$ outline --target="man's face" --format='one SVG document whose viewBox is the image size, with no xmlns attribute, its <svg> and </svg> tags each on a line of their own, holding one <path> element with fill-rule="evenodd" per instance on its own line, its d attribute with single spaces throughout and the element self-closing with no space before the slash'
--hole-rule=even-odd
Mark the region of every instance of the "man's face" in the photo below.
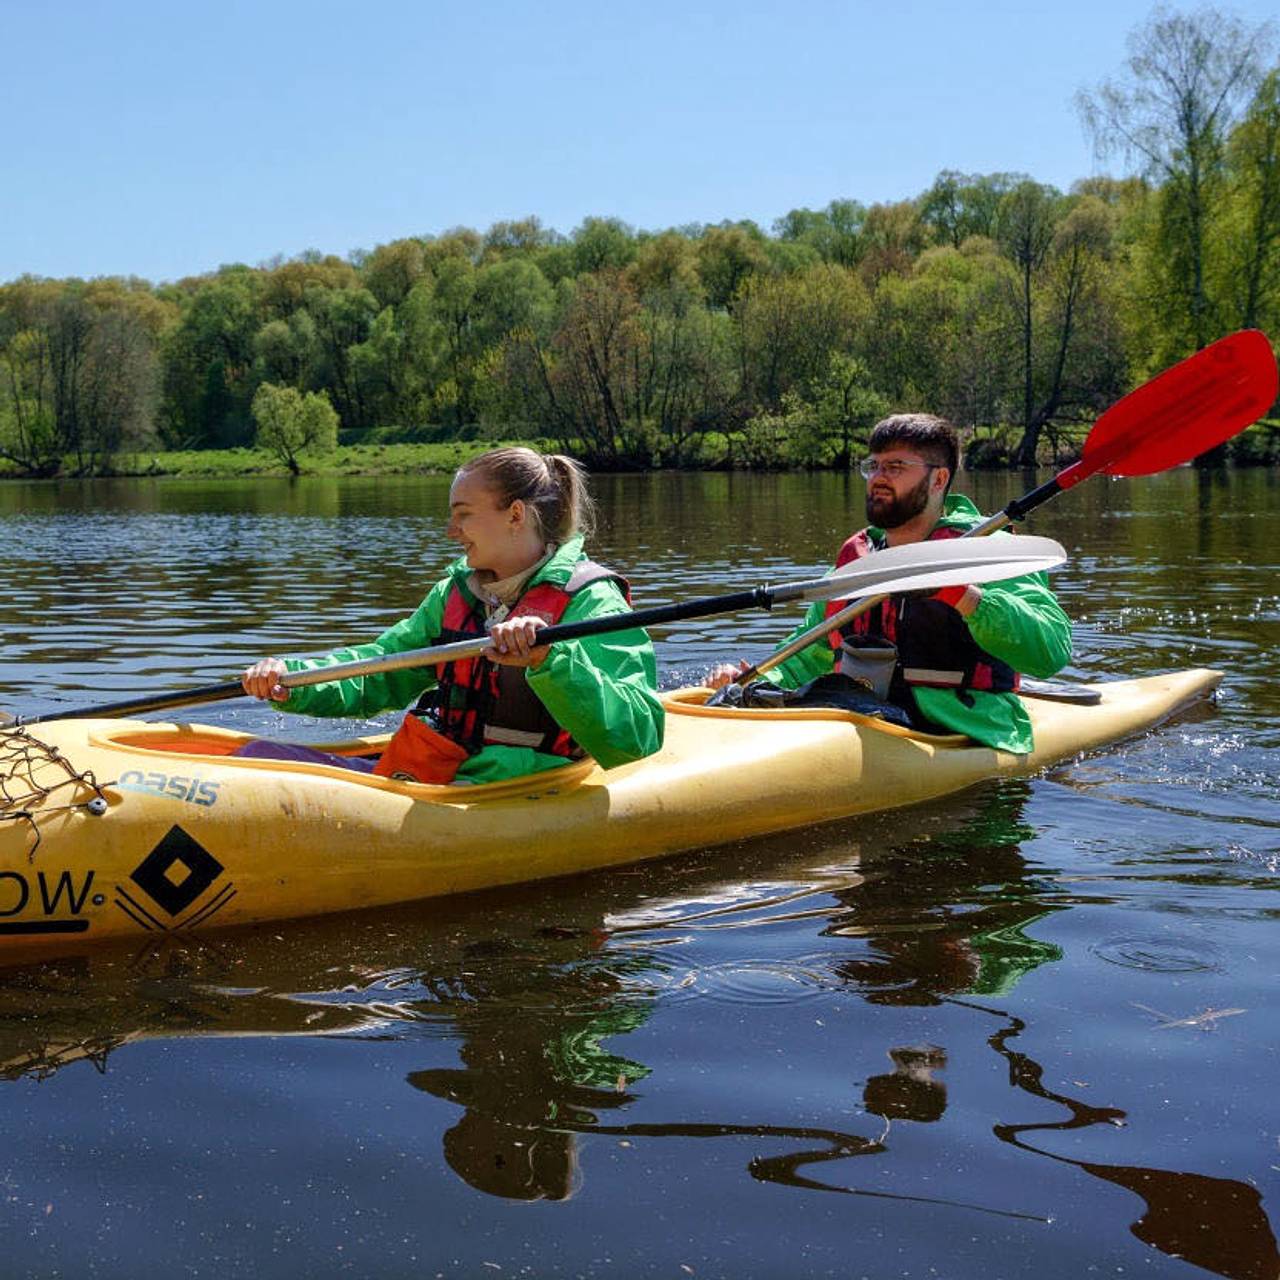
<svg viewBox="0 0 1280 1280">
<path fill-rule="evenodd" d="M 866 516 L 869 523 L 885 530 L 898 528 L 920 514 L 928 504 L 934 475 L 940 468 L 909 448 L 891 445 L 886 451 L 872 455 L 866 464 L 875 468 L 867 478 Z"/>
</svg>

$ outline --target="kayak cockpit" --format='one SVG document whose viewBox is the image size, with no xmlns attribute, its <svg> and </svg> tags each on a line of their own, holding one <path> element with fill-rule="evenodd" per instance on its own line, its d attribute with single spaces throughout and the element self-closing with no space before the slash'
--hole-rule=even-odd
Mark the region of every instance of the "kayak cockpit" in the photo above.
<svg viewBox="0 0 1280 1280">
<path fill-rule="evenodd" d="M 590 757 L 553 769 L 479 785 L 434 785 L 389 778 L 323 763 L 234 756 L 236 749 L 256 736 L 213 726 L 189 724 L 159 724 L 134 722 L 89 731 L 89 744 L 127 756 L 138 755 L 139 769 L 121 773 L 121 778 L 138 772 L 143 782 L 132 789 L 151 789 L 147 778 L 163 779 L 159 758 L 186 761 L 188 767 L 203 760 L 213 764 L 281 776 L 330 778 L 361 787 L 403 793 L 414 800 L 465 806 L 487 801 L 517 798 L 530 799 L 562 793 L 580 786 L 598 767 Z M 380 754 L 391 735 L 384 734 L 309 745 L 333 755 L 357 757 Z M 157 763 L 146 764 L 146 756 Z"/>
<path fill-rule="evenodd" d="M 782 720 L 837 721 L 855 724 L 879 732 L 944 748 L 973 746 L 972 740 L 964 734 L 931 734 L 903 727 L 878 717 L 833 707 L 766 707 L 710 706 L 706 704 L 713 691 L 708 688 L 685 688 L 663 694 L 663 702 L 669 714 L 712 718 L 722 720 L 751 720 L 778 721 Z"/>
</svg>

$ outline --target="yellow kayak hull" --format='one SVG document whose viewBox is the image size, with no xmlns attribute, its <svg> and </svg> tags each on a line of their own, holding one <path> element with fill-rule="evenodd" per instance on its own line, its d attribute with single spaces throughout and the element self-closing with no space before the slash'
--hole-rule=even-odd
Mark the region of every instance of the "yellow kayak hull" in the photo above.
<svg viewBox="0 0 1280 1280">
<path fill-rule="evenodd" d="M 841 711 L 721 711 L 704 707 L 705 689 L 669 694 L 665 747 L 644 761 L 605 772 L 589 762 L 483 787 L 439 787 L 397 782 L 319 765 L 227 757 L 245 735 L 203 726 L 116 720 L 64 720 L 0 734 L 0 952 L 70 948 L 91 940 L 179 933 L 369 907 L 583 872 L 927 800 L 990 778 L 1021 775 L 1147 729 L 1217 687 L 1219 672 L 1194 670 L 1093 686 L 1103 699 L 1095 706 L 1028 699 L 1037 747 L 1028 757 L 977 746 L 966 738 L 922 735 Z M 380 739 L 326 745 L 327 750 L 377 750 Z"/>
</svg>

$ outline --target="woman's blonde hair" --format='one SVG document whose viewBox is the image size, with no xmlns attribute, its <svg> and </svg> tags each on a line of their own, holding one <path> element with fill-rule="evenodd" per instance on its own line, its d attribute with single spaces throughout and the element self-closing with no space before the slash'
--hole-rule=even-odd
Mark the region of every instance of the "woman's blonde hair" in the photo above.
<svg viewBox="0 0 1280 1280">
<path fill-rule="evenodd" d="M 595 526 L 595 506 L 589 494 L 585 470 L 573 459 L 563 455 L 544 455 L 528 447 L 514 446 L 492 450 L 465 463 L 456 474 L 475 477 L 494 493 L 503 508 L 518 500 L 524 502 L 543 540 L 562 544 L 578 532 L 588 537 Z"/>
</svg>

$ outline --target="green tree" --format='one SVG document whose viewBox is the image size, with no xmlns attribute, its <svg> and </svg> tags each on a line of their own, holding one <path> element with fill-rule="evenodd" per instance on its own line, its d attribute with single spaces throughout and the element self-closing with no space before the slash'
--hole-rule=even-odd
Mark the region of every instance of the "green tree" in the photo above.
<svg viewBox="0 0 1280 1280">
<path fill-rule="evenodd" d="M 0 313 L 0 456 L 16 465 L 23 473 L 42 477 L 56 474 L 61 464 L 61 452 L 49 390 L 51 381 L 47 345 L 37 329 L 20 327 L 22 321 L 9 310 L 13 300 L 9 297 Z"/>
<path fill-rule="evenodd" d="M 1034 330 L 1033 282 L 1048 254 L 1062 209 L 1060 193 L 1056 189 L 1028 180 L 1020 183 L 1001 200 L 997 214 L 997 242 L 1016 267 L 1021 284 L 1019 321 L 1022 332 L 1023 364 L 1023 415 L 1024 439 L 1019 451 L 1019 461 L 1028 466 L 1034 465 L 1036 444 L 1032 430 L 1034 393 L 1033 346 Z"/>
<path fill-rule="evenodd" d="M 803 208 L 793 209 L 774 223 L 774 233 L 780 240 L 810 247 L 823 261 L 851 268 L 858 265 L 864 250 L 862 239 L 867 210 L 860 202 L 850 199 L 832 200 L 821 212 Z"/>
<path fill-rule="evenodd" d="M 708 305 L 728 309 L 738 296 L 745 282 L 750 276 L 767 268 L 768 256 L 764 247 L 764 238 L 757 229 L 752 230 L 740 224 L 708 227 L 696 246 L 697 271 L 706 293 Z"/>
<path fill-rule="evenodd" d="M 507 350 L 506 375 L 527 419 L 544 424 L 556 437 L 565 451 L 579 454 L 593 467 L 608 469 L 650 464 L 655 457 L 655 432 L 638 411 L 637 374 L 650 360 L 648 338 L 633 284 L 622 271 L 613 270 L 580 276 L 565 294 L 560 322 L 548 343 L 530 329 L 514 334 Z"/>
<path fill-rule="evenodd" d="M 740 358 L 740 373 L 745 399 L 752 409 L 773 411 L 779 407 L 786 392 L 794 390 L 804 393 L 827 373 L 833 352 L 852 352 L 871 311 L 867 292 L 857 272 L 823 263 L 800 274 L 788 276 L 753 275 L 744 285 L 736 311 Z"/>
<path fill-rule="evenodd" d="M 315 323 L 308 311 L 299 308 L 286 319 L 270 319 L 255 335 L 254 343 L 258 380 L 294 386 L 300 390 L 308 389 L 320 356 Z"/>
<path fill-rule="evenodd" d="M 873 289 L 885 274 L 908 274 L 913 263 L 926 246 L 928 236 L 916 203 L 912 201 L 901 201 L 893 204 L 875 204 L 868 209 L 862 228 L 862 252 L 858 265 L 859 272 L 869 289 Z"/>
<path fill-rule="evenodd" d="M 1186 329 L 1169 323 L 1176 344 L 1184 349 L 1164 352 L 1166 358 L 1204 347 L 1220 330 L 1216 306 L 1207 289 L 1206 265 L 1209 241 L 1222 194 L 1227 136 L 1241 109 L 1259 88 L 1261 60 L 1273 37 L 1269 24 L 1249 25 L 1209 7 L 1183 15 L 1159 8 L 1148 22 L 1129 35 L 1129 56 L 1122 71 L 1090 92 L 1081 90 L 1076 99 L 1085 124 L 1101 156 L 1119 150 L 1161 184 L 1158 252 L 1151 260 L 1167 281 L 1157 305 L 1168 308 L 1170 317 L 1186 315 Z"/>
<path fill-rule="evenodd" d="M 316 283 L 307 286 L 303 296 L 303 305 L 311 319 L 315 336 L 316 365 L 313 381 L 328 392 L 343 425 L 352 429 L 371 425 L 365 389 L 350 358 L 350 351 L 368 338 L 378 308 L 376 300 L 370 291 L 362 287 L 342 285 L 332 287 Z"/>
<path fill-rule="evenodd" d="M 0 453 L 33 474 L 55 474 L 69 457 L 77 474 L 95 474 L 102 462 L 123 445 L 143 443 L 152 432 L 157 376 L 156 338 L 165 321 L 164 306 L 139 283 L 106 279 L 94 281 L 22 281 L 0 292 Z"/>
<path fill-rule="evenodd" d="M 252 391 L 256 336 L 264 320 L 260 301 L 262 273 L 238 265 L 185 283 L 177 298 L 181 316 L 176 325 L 166 334 L 162 349 L 163 385 L 159 424 L 162 441 L 173 447 L 211 446 L 222 447 L 246 443 L 252 434 L 249 407 Z"/>
<path fill-rule="evenodd" d="M 294 388 L 262 383 L 255 394 L 252 403 L 252 412 L 257 425 L 256 443 L 259 447 L 271 451 L 295 476 L 301 473 L 299 455 L 308 450 L 331 451 L 337 444 L 338 416 L 326 395 L 322 393 L 300 393 Z"/>
<path fill-rule="evenodd" d="M 363 283 L 376 300 L 380 308 L 401 306 L 411 290 L 427 271 L 427 261 L 422 242 L 418 239 L 408 238 L 381 245 L 365 258 L 360 267 L 360 275 Z"/>
<path fill-rule="evenodd" d="M 794 399 L 789 424 L 790 460 L 804 466 L 832 466 L 848 470 L 864 445 L 871 429 L 889 410 L 889 401 L 870 383 L 870 372 L 864 362 L 844 352 L 833 352 L 825 375 L 811 387 L 808 400 Z"/>
<path fill-rule="evenodd" d="M 709 305 L 725 310 L 733 304 L 744 282 L 753 274 L 767 267 L 768 259 L 761 238 L 752 236 L 739 226 L 713 226 L 707 228 L 695 247 L 698 276 Z"/>
<path fill-rule="evenodd" d="M 1055 424 L 1062 415 L 1088 419 L 1124 393 L 1126 369 L 1118 309 L 1113 296 L 1115 213 L 1094 196 L 1079 199 L 1057 225 L 1038 286 L 1036 300 L 1035 398 L 1031 415 L 1024 419 L 1024 433 L 1011 461 L 1029 467 L 1036 463 L 1042 430 L 1050 434 L 1056 455 L 1060 443 Z"/>
<path fill-rule="evenodd" d="M 1014 173 L 966 174 L 953 170 L 943 170 L 919 200 L 920 220 L 932 235 L 934 243 L 959 248 L 967 239 L 976 236 L 994 239 L 1000 202 L 1027 175 Z"/>
<path fill-rule="evenodd" d="M 698 269 L 698 255 L 694 243 L 687 237 L 675 231 L 668 231 L 644 241 L 639 247 L 636 259 L 630 269 L 639 296 L 643 299 L 658 296 L 670 296 L 676 292 L 682 292 L 691 298 L 703 298 L 704 289 Z"/>
<path fill-rule="evenodd" d="M 543 227 L 536 215 L 521 219 L 494 223 L 484 235 L 484 261 L 494 261 L 514 255 L 533 256 L 540 250 L 560 242 L 562 238 L 558 234 Z"/>
<path fill-rule="evenodd" d="M 1223 290 L 1229 300 L 1232 328 L 1273 327 L 1280 319 L 1280 67 L 1265 76 L 1246 114 L 1229 139 L 1227 151 L 1228 187 L 1228 224 L 1222 242 L 1226 250 L 1223 274 Z"/>
<path fill-rule="evenodd" d="M 588 217 L 572 234 L 572 258 L 576 275 L 623 269 L 635 258 L 638 249 L 634 230 L 618 218 Z"/>
<path fill-rule="evenodd" d="M 1010 264 L 998 254 L 993 241 L 971 236 L 960 250 L 937 246 L 922 253 L 909 276 L 886 275 L 873 295 L 870 318 L 862 327 L 855 351 L 866 362 L 871 382 L 897 408 L 941 412 L 962 427 L 1005 421 L 1016 403 L 1019 334 L 1008 296 L 1015 282 Z"/>
</svg>

